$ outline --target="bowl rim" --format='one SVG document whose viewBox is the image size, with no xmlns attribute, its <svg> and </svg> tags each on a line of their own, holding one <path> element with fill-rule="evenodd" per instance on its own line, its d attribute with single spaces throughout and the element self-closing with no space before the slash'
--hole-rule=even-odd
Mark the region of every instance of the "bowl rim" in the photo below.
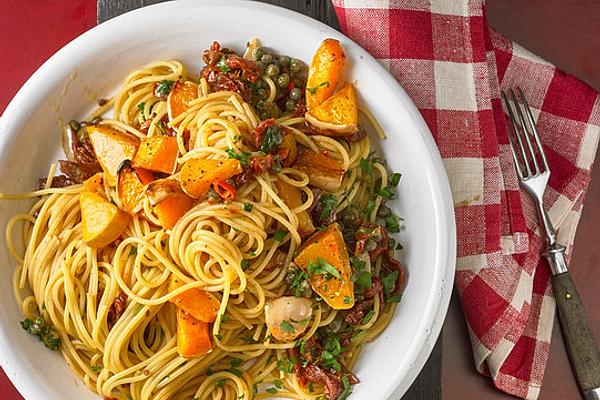
<svg viewBox="0 0 600 400">
<path fill-rule="evenodd" d="M 35 95 L 36 90 L 43 86 L 43 80 L 53 75 L 52 70 L 91 38 L 110 31 L 115 27 L 143 17 L 149 13 L 159 13 L 163 9 L 169 7 L 224 7 L 243 8 L 250 12 L 254 10 L 272 14 L 277 18 L 296 20 L 311 29 L 317 30 L 330 36 L 342 38 L 354 47 L 361 56 L 360 62 L 369 64 L 397 94 L 417 128 L 429 152 L 433 176 L 436 182 L 429 182 L 429 188 L 432 192 L 433 208 L 437 229 L 435 236 L 437 244 L 432 293 L 427 303 L 425 315 L 417 329 L 423 335 L 416 335 L 415 344 L 405 355 L 413 361 L 405 375 L 398 377 L 390 398 L 396 397 L 405 393 L 421 371 L 432 351 L 442 327 L 451 297 L 456 261 L 456 228 L 452 196 L 448 179 L 438 148 L 429 129 L 417 108 L 400 84 L 391 75 L 374 57 L 348 37 L 325 24 L 298 12 L 269 4 L 244 0 L 205 0 L 200 3 L 194 0 L 176 0 L 156 4 L 132 10 L 101 23 L 80 35 L 61 48 L 38 68 L 19 90 L 8 105 L 0 119 L 0 148 L 6 146 L 11 139 L 3 132 L 18 123 L 19 117 L 18 109 L 27 104 L 30 97 Z M 33 376 L 26 373 L 19 365 L 17 354 L 6 345 L 0 347 L 0 365 L 13 384 L 25 399 L 33 399 L 39 393 L 32 384 L 35 380 Z M 9 336 L 0 322 L 0 343 L 9 343 Z"/>
</svg>

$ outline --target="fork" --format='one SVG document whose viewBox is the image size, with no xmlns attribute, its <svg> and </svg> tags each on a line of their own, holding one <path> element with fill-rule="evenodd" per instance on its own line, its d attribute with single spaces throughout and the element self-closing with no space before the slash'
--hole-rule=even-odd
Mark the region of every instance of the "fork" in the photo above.
<svg viewBox="0 0 600 400">
<path fill-rule="evenodd" d="M 506 93 L 501 93 L 510 119 L 515 140 L 509 135 L 511 151 L 521 187 L 534 199 L 547 239 L 547 247 L 544 255 L 547 259 L 552 273 L 552 285 L 556 301 L 560 323 L 564 340 L 579 388 L 586 400 L 600 400 L 600 354 L 592 333 L 581 301 L 567 268 L 564 255 L 565 247 L 557 242 L 556 233 L 543 203 L 543 195 L 551 173 L 532 113 L 522 90 L 518 88 L 519 100 L 513 89 L 509 90 L 512 106 Z"/>
</svg>

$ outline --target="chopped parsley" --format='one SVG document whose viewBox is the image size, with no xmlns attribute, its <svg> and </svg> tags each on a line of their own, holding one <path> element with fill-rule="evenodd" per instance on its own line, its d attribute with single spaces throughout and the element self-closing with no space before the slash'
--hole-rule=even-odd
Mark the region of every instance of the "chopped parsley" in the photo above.
<svg viewBox="0 0 600 400">
<path fill-rule="evenodd" d="M 350 296 L 344 296 L 343 303 L 346 304 L 351 304 L 352 302 L 352 297 Z"/>
<path fill-rule="evenodd" d="M 281 230 L 277 230 L 274 234 L 273 236 L 274 240 L 275 240 L 281 243 L 282 242 L 283 242 L 285 236 L 285 232 Z"/>
<path fill-rule="evenodd" d="M 222 340 L 223 338 L 223 336 L 219 334 L 216 334 L 215 337 L 216 338 L 219 340 Z"/>
<path fill-rule="evenodd" d="M 377 195 L 384 198 L 384 199 L 389 200 L 394 198 L 394 194 L 390 187 L 391 186 L 386 186 L 376 192 Z"/>
<path fill-rule="evenodd" d="M 292 361 L 288 358 L 284 358 L 286 359 L 278 360 L 276 364 L 278 369 L 283 372 L 290 373 L 293 371 L 293 365 Z"/>
<path fill-rule="evenodd" d="M 343 390 L 336 400 L 345 400 L 349 397 L 352 392 L 352 390 L 348 376 L 349 375 L 344 375 L 342 378 Z"/>
<path fill-rule="evenodd" d="M 103 368 L 103 366 L 101 365 L 93 365 L 95 366 L 91 366 L 92 371 L 95 373 L 99 373 Z"/>
<path fill-rule="evenodd" d="M 373 164 L 370 160 L 363 158 L 360 161 L 360 167 L 363 172 L 368 175 L 371 176 L 373 172 Z"/>
<path fill-rule="evenodd" d="M 279 389 L 281 389 L 283 386 L 283 384 L 281 380 L 277 379 L 275 379 L 274 382 L 275 387 Z"/>
<path fill-rule="evenodd" d="M 160 95 L 166 97 L 173 89 L 175 82 L 176 81 L 170 80 L 161 80 L 156 87 L 155 92 Z"/>
<path fill-rule="evenodd" d="M 297 268 L 290 273 L 293 274 L 291 278 L 288 282 L 290 282 L 288 287 L 293 293 L 295 297 L 301 297 L 306 294 L 307 289 L 304 283 L 306 281 L 310 278 L 309 274 Z"/>
<path fill-rule="evenodd" d="M 329 87 L 330 87 L 330 85 L 329 81 L 325 81 L 321 83 L 320 84 L 310 88 L 307 88 L 307 91 L 312 95 L 314 95 L 318 89 L 320 87 L 324 87 L 322 86 Z"/>
<path fill-rule="evenodd" d="M 145 102 L 140 102 L 137 106 L 137 108 L 141 111 L 139 112 L 144 112 L 145 106 Z"/>
<path fill-rule="evenodd" d="M 364 317 L 362 321 L 363 326 L 364 325 L 370 322 L 373 317 L 375 313 L 375 311 L 374 310 L 370 310 Z"/>
<path fill-rule="evenodd" d="M 401 301 L 402 295 L 403 294 L 397 294 L 399 295 L 395 295 L 387 297 L 386 300 L 387 303 L 398 303 Z"/>
<path fill-rule="evenodd" d="M 355 257 L 351 257 L 350 260 L 350 262 L 353 268 L 358 271 L 363 271 L 366 267 L 366 261 L 361 260 Z"/>
<path fill-rule="evenodd" d="M 237 153 L 235 149 L 231 148 L 227 148 L 225 151 L 229 157 L 230 158 L 239 160 L 242 165 L 248 165 L 249 163 L 249 154 L 243 152 Z"/>
<path fill-rule="evenodd" d="M 133 314 L 134 312 L 134 316 L 138 314 L 143 308 L 144 306 L 141 304 L 137 304 L 135 308 Z"/>
<path fill-rule="evenodd" d="M 232 367 L 236 367 L 240 366 L 243 362 L 244 361 L 238 358 L 232 358 L 230 362 L 230 363 Z"/>
<path fill-rule="evenodd" d="M 32 320 L 27 318 L 20 322 L 22 328 L 31 334 L 39 337 L 39 340 L 43 342 L 45 346 L 52 350 L 58 350 L 60 343 L 60 338 L 57 332 L 49 325 L 46 322 L 42 317 L 38 317 L 34 320 Z"/>
<path fill-rule="evenodd" d="M 388 181 L 390 186 L 395 187 L 397 187 L 399 183 L 401 178 L 401 174 L 399 173 L 394 173 L 389 177 Z"/>
<path fill-rule="evenodd" d="M 223 55 L 216 65 L 218 69 L 222 72 L 230 72 L 231 70 L 231 69 L 227 63 L 226 57 Z"/>
<path fill-rule="evenodd" d="M 366 289 L 368 289 L 372 287 L 372 277 L 370 273 L 366 271 L 362 271 L 357 277 L 356 279 L 356 283 L 362 287 Z"/>
<path fill-rule="evenodd" d="M 289 333 L 295 333 L 295 329 L 291 324 L 286 321 L 281 321 L 280 326 L 280 327 L 284 332 Z"/>
<path fill-rule="evenodd" d="M 331 194 L 326 194 L 319 197 L 319 202 L 321 205 L 321 211 L 319 216 L 321 220 L 328 218 L 334 210 L 337 205 L 337 199 L 335 195 Z"/>
<path fill-rule="evenodd" d="M 271 387 L 266 389 L 266 392 L 270 394 L 275 394 L 279 391 L 274 387 Z"/>
<path fill-rule="evenodd" d="M 385 219 L 385 226 L 386 230 L 390 233 L 398 233 L 400 230 L 399 219 L 396 215 L 392 214 Z"/>
<path fill-rule="evenodd" d="M 326 279 L 330 279 L 328 276 L 334 277 L 338 279 L 342 279 L 340 273 L 330 264 L 321 258 L 320 257 L 315 261 L 309 261 L 307 271 L 311 274 L 321 274 L 326 276 Z"/>
<path fill-rule="evenodd" d="M 220 388 L 224 386 L 225 384 L 226 379 L 225 381 L 225 379 L 221 379 L 216 383 L 216 387 Z"/>
<path fill-rule="evenodd" d="M 242 270 L 246 270 L 250 265 L 250 261 L 246 259 L 243 259 L 240 264 Z"/>
<path fill-rule="evenodd" d="M 249 212 L 251 212 L 253 209 L 253 204 L 251 203 L 244 203 L 243 207 L 244 211 Z"/>
<path fill-rule="evenodd" d="M 260 150 L 266 153 L 276 149 L 283 141 L 283 135 L 280 125 L 274 124 L 269 126 L 265 132 L 261 142 Z"/>
<path fill-rule="evenodd" d="M 384 289 L 384 293 L 387 295 L 391 294 L 395 289 L 396 287 L 396 283 L 398 276 L 398 271 L 395 271 L 382 278 L 382 281 Z"/>
</svg>

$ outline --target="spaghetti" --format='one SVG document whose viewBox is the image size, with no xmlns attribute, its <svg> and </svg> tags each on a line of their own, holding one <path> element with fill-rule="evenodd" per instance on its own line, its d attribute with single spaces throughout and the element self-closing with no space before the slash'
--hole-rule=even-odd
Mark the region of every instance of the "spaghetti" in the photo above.
<svg viewBox="0 0 600 400">
<path fill-rule="evenodd" d="M 90 116 L 84 129 L 105 129 L 146 141 L 153 137 L 176 137 L 177 158 L 173 174 L 154 173 L 153 179 L 180 183 L 185 164 L 199 160 L 220 162 L 239 160 L 242 173 L 224 180 L 235 197 L 222 200 L 214 180 L 207 195 L 191 196 L 193 203 L 170 228 L 157 213 L 157 199 L 143 195 L 138 211 L 129 216 L 125 228 L 107 246 L 91 246 L 86 239 L 82 193 L 90 192 L 90 180 L 55 189 L 53 165 L 42 190 L 16 196 L 0 194 L 2 199 L 37 199 L 27 213 L 14 216 L 9 222 L 6 234 L 9 250 L 17 264 L 14 276 L 15 297 L 22 308 L 30 333 L 55 334 L 60 341 L 59 350 L 71 368 L 89 388 L 108 399 L 261 399 L 273 396 L 301 399 L 345 399 L 358 379 L 351 373 L 364 344 L 377 338 L 392 318 L 402 285 L 403 270 L 393 258 L 394 243 L 388 234 L 397 231 L 398 219 L 384 203 L 391 197 L 400 175 L 388 173 L 382 162 L 372 155 L 369 136 L 358 134 L 351 140 L 309 130 L 303 116 L 294 112 L 302 98 L 281 115 L 281 110 L 292 97 L 293 86 L 281 90 L 275 77 L 262 73 L 251 97 L 234 84 L 233 90 L 220 90 L 215 77 L 204 74 L 196 84 L 179 61 L 154 62 L 129 75 L 118 93 Z M 354 307 L 333 307 L 321 292 L 343 275 L 334 263 L 319 260 L 299 269 L 299 256 L 310 240 L 301 230 L 307 214 L 321 237 L 339 225 L 348 249 L 354 292 L 342 300 Z M 218 302 L 217 316 L 209 325 L 209 350 L 198 356 L 181 355 L 182 340 L 177 298 L 198 289 Z M 265 311 L 275 299 L 288 298 L 292 305 L 296 297 L 311 300 L 310 317 L 303 321 L 279 322 L 280 329 L 294 340 L 278 338 Z M 339 187 L 332 191 L 315 188 L 311 171 L 298 166 L 305 152 L 333 160 L 341 169 Z M 102 167 L 94 193 L 120 209 L 127 209 L 118 183 L 110 183 L 108 167 L 102 162 L 97 143 L 93 145 Z M 288 163 L 281 140 L 274 149 L 265 149 L 268 132 L 274 126 L 299 148 L 296 162 Z M 197 97 L 185 102 L 185 109 L 175 116 L 174 92 L 182 81 L 197 87 Z M 247 70 L 235 70 L 232 53 L 222 52 L 229 74 L 246 77 Z M 265 125 L 264 111 L 277 108 L 274 116 L 258 147 L 257 138 Z M 254 43 L 246 62 L 259 65 L 266 52 L 252 58 L 260 47 Z M 291 203 L 282 186 L 299 193 L 300 203 Z M 176 82 L 167 96 L 157 93 L 165 82 Z M 328 281 L 320 288 L 313 278 L 317 275 Z M 177 195 L 190 197 L 191 191 L 182 182 L 183 192 Z M 279 55 L 284 70 L 291 60 Z M 268 92 L 256 97 L 257 89 Z M 114 117 L 99 120 L 111 112 Z"/>
</svg>

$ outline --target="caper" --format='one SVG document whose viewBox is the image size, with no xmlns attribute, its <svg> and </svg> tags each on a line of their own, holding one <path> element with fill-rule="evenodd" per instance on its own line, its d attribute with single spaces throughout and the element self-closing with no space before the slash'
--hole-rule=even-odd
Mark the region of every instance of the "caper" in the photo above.
<svg viewBox="0 0 600 400">
<path fill-rule="evenodd" d="M 271 118 L 271 112 L 269 111 L 263 111 L 259 113 L 259 116 L 260 120 L 266 120 L 270 118 Z"/>
<path fill-rule="evenodd" d="M 290 71 L 293 72 L 299 72 L 302 68 L 302 61 L 298 60 L 299 59 L 292 58 L 290 61 Z"/>
<path fill-rule="evenodd" d="M 257 62 L 257 65 L 260 71 L 264 71 L 267 68 L 268 64 L 261 61 Z"/>
<path fill-rule="evenodd" d="M 297 101 L 301 98 L 302 92 L 301 88 L 295 87 L 290 91 L 289 95 L 289 99 L 292 100 Z"/>
<path fill-rule="evenodd" d="M 267 103 L 264 101 L 258 101 L 256 104 L 256 109 L 260 111 L 262 111 L 266 109 L 267 107 Z"/>
<path fill-rule="evenodd" d="M 290 78 L 289 74 L 285 73 L 282 73 L 277 79 L 277 85 L 281 88 L 285 88 L 289 85 L 290 79 Z"/>
<path fill-rule="evenodd" d="M 281 56 L 279 56 L 278 62 L 281 67 L 286 68 L 290 65 L 290 57 L 283 55 Z"/>
<path fill-rule="evenodd" d="M 266 89 L 268 85 L 261 79 L 260 79 L 256 82 L 255 87 L 258 89 Z"/>
<path fill-rule="evenodd" d="M 279 67 L 275 64 L 271 64 L 267 67 L 266 72 L 266 73 L 269 77 L 273 78 L 276 77 L 279 73 Z"/>
<path fill-rule="evenodd" d="M 273 118 L 278 118 L 280 117 L 282 113 L 279 107 L 274 103 L 272 103 L 271 116 Z"/>
<path fill-rule="evenodd" d="M 294 86 L 298 88 L 303 88 L 305 85 L 305 81 L 298 77 L 294 77 L 293 80 Z"/>
<path fill-rule="evenodd" d="M 391 209 L 388 207 L 384 205 L 382 205 L 379 209 L 377 216 L 381 218 L 386 218 L 392 215 Z"/>
<path fill-rule="evenodd" d="M 268 95 L 266 90 L 261 88 L 257 89 L 256 89 L 255 93 L 256 97 L 260 100 L 264 100 L 266 99 Z"/>
<path fill-rule="evenodd" d="M 285 104 L 286 110 L 291 111 L 296 107 L 297 103 L 297 102 L 291 99 L 288 99 Z"/>
<path fill-rule="evenodd" d="M 256 47 L 252 52 L 252 58 L 259 61 L 264 53 L 264 49 L 261 47 Z"/>
<path fill-rule="evenodd" d="M 273 61 L 273 57 L 272 54 L 266 53 L 262 55 L 260 61 L 269 64 L 267 63 L 271 63 Z"/>
</svg>

